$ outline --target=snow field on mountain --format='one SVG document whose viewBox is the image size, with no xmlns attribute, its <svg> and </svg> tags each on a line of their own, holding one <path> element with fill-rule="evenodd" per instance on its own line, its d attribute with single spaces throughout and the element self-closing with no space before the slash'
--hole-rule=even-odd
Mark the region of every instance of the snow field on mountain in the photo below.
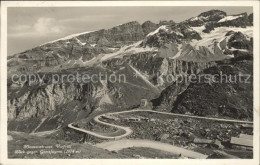
<svg viewBox="0 0 260 165">
<path fill-rule="evenodd" d="M 209 48 L 213 46 L 215 42 L 219 43 L 228 37 L 229 36 L 225 36 L 227 32 L 232 31 L 236 32 L 240 32 L 244 34 L 247 38 L 251 38 L 253 35 L 253 27 L 248 27 L 244 28 L 238 27 L 220 27 L 216 28 L 212 31 L 209 33 L 205 33 L 201 32 L 203 31 L 205 27 L 203 26 L 199 27 L 191 27 L 192 29 L 196 31 L 201 35 L 202 39 L 200 40 L 194 40 L 194 39 L 189 43 L 197 50 L 199 50 L 199 47 L 202 46 Z"/>
<path fill-rule="evenodd" d="M 227 16 L 218 21 L 218 23 L 224 22 L 236 19 L 244 16 L 242 15 L 238 15 L 240 16 Z"/>
<path fill-rule="evenodd" d="M 78 33 L 67 36 L 59 39 L 47 42 L 39 46 L 41 46 L 46 44 L 53 43 L 59 41 L 68 40 L 81 35 L 86 34 L 93 32 L 94 31 L 88 31 L 86 32 Z"/>
<path fill-rule="evenodd" d="M 167 26 L 165 25 L 160 26 L 159 28 L 152 32 L 147 35 L 147 36 L 151 36 L 159 32 L 159 30 L 163 30 L 168 31 Z"/>
</svg>

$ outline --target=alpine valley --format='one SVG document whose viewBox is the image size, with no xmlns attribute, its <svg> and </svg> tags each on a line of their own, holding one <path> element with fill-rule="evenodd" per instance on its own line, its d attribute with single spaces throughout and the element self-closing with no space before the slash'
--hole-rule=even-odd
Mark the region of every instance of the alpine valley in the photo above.
<svg viewBox="0 0 260 165">
<path fill-rule="evenodd" d="M 50 143 L 57 140 L 65 144 L 69 143 L 83 150 L 91 150 L 92 155 L 88 153 L 82 154 L 73 153 L 69 155 L 62 155 L 51 157 L 88 158 L 184 158 L 207 158 L 252 158 L 252 151 L 246 147 L 232 145 L 232 138 L 242 134 L 253 135 L 252 127 L 245 127 L 253 122 L 253 14 L 242 13 L 235 15 L 227 15 L 225 11 L 215 10 L 210 10 L 178 23 L 172 20 L 155 23 L 148 21 L 141 24 L 135 20 L 112 28 L 75 34 L 43 44 L 31 49 L 8 57 L 7 65 L 8 69 L 7 77 L 8 87 L 8 136 L 14 139 L 9 141 L 9 157 L 17 158 L 13 152 L 13 148 L 23 146 L 28 140 L 37 143 Z M 93 82 L 69 81 L 54 83 L 52 79 L 53 75 L 70 75 L 81 74 L 125 75 L 125 81 L 113 82 L 104 79 Z M 234 76 L 243 74 L 247 76 L 246 81 L 231 81 L 215 84 L 211 78 L 206 81 L 198 81 L 199 76 L 221 74 Z M 151 145 L 149 141 L 166 144 L 172 147 L 179 147 L 180 154 L 156 148 L 156 143 Z M 29 76 L 35 74 L 43 78 L 32 82 L 26 81 L 14 81 L 14 76 L 25 75 Z M 34 155 L 18 154 L 24 158 L 47 158 L 42 155 Z M 192 75 L 196 75 L 193 81 L 179 81 L 179 79 Z M 140 146 L 137 140 L 146 140 Z M 126 147 L 122 145 L 134 143 Z M 172 82 L 168 80 L 170 74 Z M 203 143 L 197 141 L 204 139 Z"/>
</svg>

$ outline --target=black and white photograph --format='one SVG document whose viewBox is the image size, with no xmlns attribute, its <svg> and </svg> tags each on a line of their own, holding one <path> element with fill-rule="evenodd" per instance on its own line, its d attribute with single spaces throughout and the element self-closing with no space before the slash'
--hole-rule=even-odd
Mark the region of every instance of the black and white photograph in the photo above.
<svg viewBox="0 0 260 165">
<path fill-rule="evenodd" d="M 1 128 L 5 140 L 1 140 L 1 146 L 5 146 L 6 160 L 71 159 L 75 160 L 104 159 L 161 159 L 174 162 L 178 159 L 245 160 L 259 164 L 259 103 L 255 101 L 259 96 L 259 70 L 253 69 L 258 66 L 255 60 L 259 60 L 259 10 L 252 3 L 239 5 L 209 5 L 161 5 L 155 2 L 149 5 L 147 1 L 140 5 L 124 5 L 124 1 L 114 6 L 108 3 L 99 5 L 71 6 L 46 6 L 36 5 L 8 6 L 6 1 L 2 13 L 1 54 Z"/>
</svg>

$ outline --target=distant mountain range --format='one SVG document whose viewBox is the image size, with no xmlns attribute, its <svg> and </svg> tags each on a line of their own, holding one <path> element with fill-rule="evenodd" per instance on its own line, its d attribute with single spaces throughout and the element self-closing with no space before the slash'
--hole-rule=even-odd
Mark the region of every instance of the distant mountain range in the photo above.
<svg viewBox="0 0 260 165">
<path fill-rule="evenodd" d="M 65 68 L 70 68 L 82 66 L 87 66 L 94 61 L 102 61 L 110 59 L 143 52 L 158 52 L 157 56 L 183 60 L 199 61 L 204 62 L 221 60 L 233 55 L 232 52 L 237 50 L 240 51 L 251 50 L 249 45 L 242 46 L 237 43 L 232 44 L 230 38 L 235 35 L 238 37 L 237 32 L 241 32 L 240 37 L 245 40 L 252 38 L 252 14 L 243 13 L 236 15 L 227 16 L 225 12 L 218 10 L 212 10 L 207 12 L 202 13 L 196 17 L 191 18 L 180 23 L 176 23 L 172 21 L 162 21 L 158 24 L 147 21 L 141 24 L 135 21 L 123 24 L 106 30 L 104 29 L 91 32 L 87 32 L 73 35 L 43 44 L 30 50 L 16 54 L 8 58 L 8 65 L 11 71 L 25 73 L 38 71 L 53 70 L 61 70 Z"/>
</svg>

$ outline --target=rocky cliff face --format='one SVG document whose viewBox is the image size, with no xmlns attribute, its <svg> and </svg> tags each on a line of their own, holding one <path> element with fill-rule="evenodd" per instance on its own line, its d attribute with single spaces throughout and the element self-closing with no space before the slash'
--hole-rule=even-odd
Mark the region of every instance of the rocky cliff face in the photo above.
<svg viewBox="0 0 260 165">
<path fill-rule="evenodd" d="M 182 94 L 178 96 L 176 100 L 172 105 L 171 111 L 177 113 L 190 113 L 196 115 L 203 116 L 226 117 L 245 120 L 253 120 L 253 97 L 252 60 L 241 60 L 234 62 L 234 65 L 222 64 L 208 69 L 204 71 L 204 73 L 211 74 L 218 74 L 229 75 L 226 83 L 213 83 L 211 84 L 203 82 L 202 83 L 190 84 L 186 90 Z M 240 79 L 243 81 L 239 81 L 237 76 L 240 74 L 245 74 L 246 76 Z M 221 81 L 220 78 L 217 78 L 218 81 Z"/>
<path fill-rule="evenodd" d="M 118 44 L 119 46 L 123 46 L 119 44 L 121 43 L 125 43 L 130 42 L 137 41 L 141 40 L 144 36 L 144 33 L 142 27 L 138 22 L 135 21 L 117 26 L 107 30 L 103 30 L 97 31 L 93 33 L 90 33 L 86 35 L 79 36 L 79 39 L 85 41 L 87 41 L 91 43 L 95 43 L 104 46 L 111 46 L 116 43 L 120 43 Z"/>
<path fill-rule="evenodd" d="M 41 118 L 54 116 L 60 114 L 57 120 L 57 123 L 59 118 L 64 118 L 64 106 L 72 108 L 70 109 L 65 108 L 75 114 L 77 114 L 82 111 L 88 114 L 98 109 L 102 110 L 109 109 L 116 109 L 120 106 L 120 109 L 127 109 L 139 105 L 142 98 L 154 99 L 159 96 L 160 91 L 170 84 L 173 80 L 168 80 L 169 78 L 165 75 L 172 75 L 174 79 L 178 76 L 195 73 L 198 73 L 208 67 L 216 64 L 212 63 L 204 63 L 188 62 L 158 57 L 159 58 L 153 58 L 150 53 L 141 53 L 118 59 L 112 59 L 103 63 L 101 66 L 117 74 L 122 74 L 127 75 L 126 82 L 118 83 L 101 82 L 97 83 L 70 83 L 66 82 L 57 84 L 52 84 L 47 81 L 41 84 L 35 82 L 34 86 L 30 86 L 26 83 L 22 84 L 18 87 L 11 83 L 9 88 L 8 111 L 8 116 L 9 120 L 21 121 L 30 118 Z M 134 68 L 145 75 L 147 79 L 151 84 L 147 83 L 143 78 L 139 77 L 134 78 L 135 72 L 132 68 Z M 72 106 L 76 101 L 78 105 L 75 107 Z M 17 94 L 17 88 L 21 92 Z"/>
<path fill-rule="evenodd" d="M 105 80 L 98 80 L 94 82 L 84 83 L 86 82 L 73 82 L 73 83 L 66 81 L 65 82 L 51 83 L 51 76 L 46 76 L 43 82 L 36 82 L 30 85 L 26 82 L 21 84 L 15 84 L 9 81 L 8 100 L 8 118 L 11 122 L 13 120 L 20 121 L 32 118 L 43 118 L 55 116 L 58 114 L 63 118 L 66 111 L 73 112 L 75 115 L 82 111 L 87 114 L 100 110 L 101 111 L 123 109 L 127 109 L 139 105 L 142 98 L 147 97 L 151 99 L 158 96 L 158 91 L 156 87 L 152 86 L 143 79 L 138 77 L 134 78 L 135 73 L 134 69 L 137 65 L 134 60 L 128 59 L 122 62 L 111 60 L 112 62 L 104 63 L 102 67 L 106 67 L 108 69 L 100 69 L 98 70 L 94 68 L 90 71 L 83 68 L 80 70 L 76 70 L 78 74 L 86 74 L 85 72 L 93 74 L 98 73 L 105 75 L 115 74 L 118 78 L 121 75 L 127 75 L 125 81 L 112 83 Z M 68 70 L 66 74 L 75 74 L 74 70 Z M 65 74 L 65 72 L 61 73 L 54 73 L 57 74 Z M 137 89 L 140 93 L 136 93 Z M 73 106 L 76 102 L 77 106 Z"/>
<path fill-rule="evenodd" d="M 65 104 L 74 100 L 78 100 L 80 101 L 85 99 L 89 100 L 88 97 L 95 97 L 102 89 L 99 87 L 89 84 L 81 84 L 65 83 L 60 84 L 50 84 L 34 90 L 27 91 L 20 97 L 8 100 L 9 113 L 9 119 L 16 119 L 20 120 L 33 117 L 41 117 L 50 116 L 54 115 L 56 110 L 57 110 L 58 106 Z"/>
<path fill-rule="evenodd" d="M 153 53 L 143 52 L 145 53 L 140 53 L 134 54 L 130 56 L 125 56 L 122 58 L 118 58 L 112 59 L 103 63 L 103 66 L 108 68 L 110 69 L 117 70 L 123 66 L 126 65 L 130 65 L 137 69 L 140 72 L 146 76 L 149 81 L 153 83 L 153 85 L 157 86 L 161 89 L 163 89 L 170 84 L 179 76 L 183 76 L 193 74 L 197 74 L 204 70 L 205 69 L 215 65 L 217 64 L 214 62 L 191 62 L 182 60 L 174 59 L 170 59 L 165 57 L 161 57 L 160 55 L 153 56 Z"/>
</svg>

